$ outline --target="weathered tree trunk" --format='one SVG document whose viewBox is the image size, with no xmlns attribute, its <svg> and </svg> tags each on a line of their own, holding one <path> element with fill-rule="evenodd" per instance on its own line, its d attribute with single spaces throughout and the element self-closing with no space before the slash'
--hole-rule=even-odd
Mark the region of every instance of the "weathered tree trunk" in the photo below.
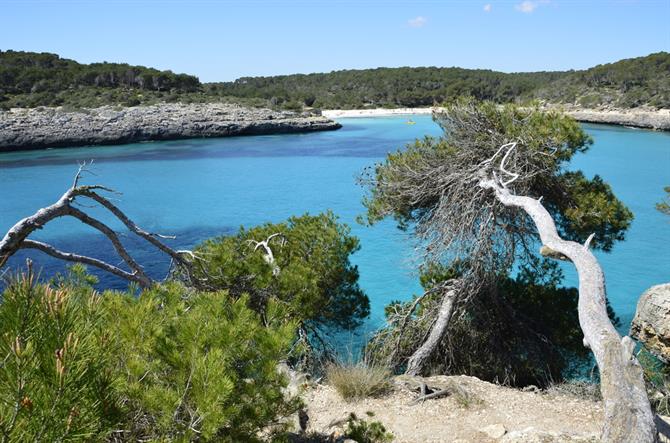
<svg viewBox="0 0 670 443">
<path fill-rule="evenodd" d="M 413 376 L 419 375 L 423 370 L 426 362 L 436 348 L 446 331 L 450 319 L 453 312 L 454 305 L 458 294 L 458 284 L 448 289 L 443 297 L 436 321 L 432 327 L 429 336 L 424 342 L 414 353 L 408 361 L 408 365 L 405 374 Z"/>
<path fill-rule="evenodd" d="M 584 245 L 575 242 L 563 240 L 558 234 L 554 221 L 540 201 L 526 196 L 513 195 L 507 188 L 496 179 L 482 179 L 479 184 L 482 188 L 493 189 L 497 198 L 503 205 L 522 208 L 533 220 L 539 232 L 543 245 L 565 256 L 574 263 L 579 275 L 579 289 L 578 312 L 580 324 L 584 335 L 584 342 L 593 352 L 600 371 L 601 387 L 605 413 L 602 440 L 606 442 L 628 443 L 633 442 L 656 442 L 656 431 L 654 419 L 646 392 L 642 369 L 633 354 L 634 342 L 627 336 L 622 338 L 614 328 L 607 314 L 605 284 L 604 275 L 598 261 L 589 249 L 588 242 Z"/>
<path fill-rule="evenodd" d="M 142 230 L 117 207 L 95 191 L 112 191 L 102 186 L 79 186 L 78 181 L 86 164 L 82 164 L 75 178 L 73 185 L 61 197 L 57 202 L 39 210 L 34 214 L 21 220 L 11 227 L 4 237 L 0 241 L 0 269 L 4 266 L 8 259 L 20 249 L 34 249 L 39 250 L 53 257 L 68 261 L 77 262 L 93 266 L 145 287 L 151 286 L 154 282 L 144 271 L 141 265 L 135 261 L 122 244 L 117 234 L 105 224 L 73 206 L 76 197 L 85 197 L 94 200 L 110 211 L 115 216 L 132 232 L 141 237 L 168 255 L 190 275 L 190 264 L 183 255 L 193 255 L 188 251 L 176 251 L 159 241 L 156 237 L 162 237 Z M 127 271 L 98 259 L 68 252 L 61 251 L 49 244 L 28 239 L 34 231 L 40 229 L 50 221 L 63 216 L 70 216 L 96 229 L 108 238 L 118 254 L 131 270 Z"/>
</svg>

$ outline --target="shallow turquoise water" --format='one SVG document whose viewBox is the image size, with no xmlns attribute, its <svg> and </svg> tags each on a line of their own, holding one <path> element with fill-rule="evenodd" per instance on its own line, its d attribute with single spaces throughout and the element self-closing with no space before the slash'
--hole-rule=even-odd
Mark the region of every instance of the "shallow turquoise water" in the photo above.
<svg viewBox="0 0 670 443">
<path fill-rule="evenodd" d="M 420 290 L 415 272 L 413 246 L 410 240 L 389 221 L 370 228 L 355 224 L 355 217 L 363 212 L 361 201 L 363 190 L 355 182 L 364 168 L 383 158 L 386 153 L 426 134 L 439 135 L 441 130 L 426 116 L 415 116 L 416 125 L 404 125 L 405 117 L 341 119 L 344 127 L 339 131 L 297 135 L 263 136 L 194 140 L 0 154 L 0 232 L 4 231 L 19 219 L 56 200 L 71 183 L 78 161 L 95 159 L 93 170 L 97 176 L 85 176 L 85 183 L 102 183 L 121 192 L 117 204 L 145 229 L 178 235 L 175 246 L 188 247 L 209 236 L 233 232 L 238 226 L 280 221 L 291 215 L 333 209 L 361 240 L 362 249 L 352 257 L 361 272 L 361 284 L 370 297 L 372 304 L 371 327 L 383 320 L 383 307 L 391 300 L 406 299 Z M 613 306 L 627 324 L 633 316 L 637 297 L 650 285 L 670 280 L 670 256 L 666 253 L 670 240 L 670 220 L 654 210 L 654 203 L 662 198 L 662 187 L 670 184 L 670 134 L 591 125 L 586 127 L 597 141 L 588 154 L 578 158 L 575 165 L 590 175 L 598 173 L 613 185 L 616 192 L 635 213 L 636 219 L 625 242 L 616 246 L 612 254 L 601 254 Z M 117 260 L 108 255 L 110 248 L 100 236 L 75 222 L 59 220 L 34 237 L 48 240 L 60 248 Z M 147 247 L 129 237 L 125 240 L 155 277 L 164 275 L 168 261 Z M 37 253 L 30 254 L 46 276 L 64 268 L 63 264 Z M 100 273 L 102 286 L 122 287 L 124 282 Z M 22 265 L 27 253 L 22 253 L 10 261 L 12 266 Z M 574 273 L 568 269 L 569 284 L 575 282 Z M 97 212 L 106 220 L 111 220 L 105 213 Z"/>
</svg>

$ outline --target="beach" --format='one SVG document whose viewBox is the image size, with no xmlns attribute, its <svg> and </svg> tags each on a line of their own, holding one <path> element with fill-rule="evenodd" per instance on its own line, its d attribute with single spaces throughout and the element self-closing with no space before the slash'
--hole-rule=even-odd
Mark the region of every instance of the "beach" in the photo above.
<svg viewBox="0 0 670 443">
<path fill-rule="evenodd" d="M 545 108 L 561 110 L 581 122 L 590 123 L 608 124 L 668 131 L 670 130 L 670 109 L 658 109 L 639 108 L 625 109 L 592 109 L 554 105 Z M 330 119 L 365 117 L 379 117 L 399 115 L 426 115 L 440 109 L 439 107 L 429 107 L 427 108 L 403 108 L 387 109 L 383 108 L 371 109 L 337 110 L 323 110 L 322 115 Z"/>
</svg>

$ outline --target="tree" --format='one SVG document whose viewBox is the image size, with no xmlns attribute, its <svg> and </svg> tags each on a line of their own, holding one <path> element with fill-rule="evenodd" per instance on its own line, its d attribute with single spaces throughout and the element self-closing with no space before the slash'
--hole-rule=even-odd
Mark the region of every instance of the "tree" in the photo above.
<svg viewBox="0 0 670 443">
<path fill-rule="evenodd" d="M 427 138 L 389 156 L 366 178 L 371 193 L 365 202 L 370 223 L 392 214 L 404 228 L 411 227 L 426 247 L 427 261 L 459 260 L 466 265 L 455 290 L 453 285 L 446 293 L 440 313 L 430 336 L 443 337 L 455 303 L 446 303 L 450 295 L 457 300 L 479 293 L 484 287 L 495 288 L 498 280 L 510 272 L 514 263 L 531 263 L 537 244 L 543 256 L 571 260 L 578 269 L 580 280 L 578 311 L 581 328 L 599 366 L 606 421 L 602 434 L 605 441 L 653 441 L 655 430 L 639 366 L 633 356 L 630 338 L 621 339 L 608 317 L 602 270 L 588 248 L 611 249 L 615 241 L 623 239 L 633 215 L 613 194 L 609 186 L 598 177 L 589 179 L 579 172 L 569 172 L 564 169 L 574 154 L 587 151 L 590 139 L 572 119 L 559 113 L 461 100 L 436 113 L 435 118 L 444 130 L 445 136 L 439 139 Z M 418 373 L 439 341 L 433 341 L 428 349 L 422 345 L 408 361 L 408 373 Z"/>
<path fill-rule="evenodd" d="M 286 306 L 286 313 L 292 319 L 299 322 L 301 338 L 313 337 L 320 330 L 334 327 L 338 328 L 353 329 L 369 314 L 369 300 L 358 284 L 358 268 L 350 263 L 350 256 L 360 248 L 358 239 L 350 235 L 350 230 L 346 225 L 339 223 L 333 213 L 327 212 L 316 216 L 306 215 L 289 218 L 286 222 L 274 224 L 270 223 L 249 229 L 241 228 L 237 235 L 214 238 L 206 241 L 194 249 L 193 277 L 203 289 L 212 290 L 226 289 L 234 299 L 248 294 L 250 305 L 265 317 L 266 305 L 270 300 L 276 300 Z"/>
<path fill-rule="evenodd" d="M 39 209 L 36 213 L 21 220 L 11 227 L 0 241 L 0 269 L 4 266 L 12 255 L 20 249 L 35 249 L 62 260 L 93 266 L 146 288 L 155 283 L 144 271 L 143 267 L 131 256 L 121 242 L 117 233 L 104 223 L 86 213 L 77 207 L 81 199 L 87 198 L 108 210 L 133 233 L 169 256 L 182 271 L 182 275 L 188 278 L 190 274 L 192 253 L 188 251 L 176 251 L 164 244 L 160 239 L 167 237 L 145 231 L 138 226 L 107 198 L 102 195 L 103 192 L 111 193 L 115 191 L 100 185 L 79 185 L 82 173 L 86 172 L 86 163 L 82 163 L 79 168 L 72 185 L 61 197 L 58 201 L 49 206 Z M 60 217 L 72 217 L 100 232 L 108 238 L 117 253 L 130 270 L 125 270 L 120 267 L 95 258 L 62 251 L 47 243 L 27 238 L 36 230 L 41 229 L 48 223 Z"/>
<path fill-rule="evenodd" d="M 51 285 L 38 285 L 35 273 L 29 268 L 27 273 L 10 280 L 0 298 L 0 354 L 4 357 L 0 366 L 0 442 L 23 441 L 101 441 L 120 419 L 121 411 L 113 391 L 115 375 L 110 369 L 114 354 L 114 348 L 106 345 L 104 336 L 115 327 L 105 322 L 105 309 L 101 306 L 99 294 L 73 283 L 84 275 L 80 266 L 70 276 Z"/>
<path fill-rule="evenodd" d="M 289 415 L 297 411 L 301 401 L 284 393 L 288 381 L 277 368 L 294 343 L 296 324 L 285 320 L 284 308 L 279 302 L 269 301 L 264 319 L 247 307 L 247 298 L 232 299 L 225 291 L 205 292 L 195 291 L 175 282 L 158 285 L 136 296 L 131 293 L 104 293 L 103 302 L 110 331 L 109 344 L 117 350 L 111 369 L 117 376 L 116 395 L 122 401 L 124 416 L 114 435 L 126 441 L 149 440 L 172 441 L 260 441 L 260 432 L 282 431 Z"/>
</svg>

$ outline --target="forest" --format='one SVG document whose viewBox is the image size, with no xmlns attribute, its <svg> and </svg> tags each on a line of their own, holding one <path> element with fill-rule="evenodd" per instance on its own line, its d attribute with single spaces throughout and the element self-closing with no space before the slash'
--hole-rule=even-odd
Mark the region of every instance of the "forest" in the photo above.
<svg viewBox="0 0 670 443">
<path fill-rule="evenodd" d="M 482 69 L 466 69 L 454 67 L 409 67 L 335 71 L 328 73 L 299 74 L 267 77 L 243 77 L 231 82 L 202 83 L 195 76 L 118 63 L 82 64 L 47 53 L 9 51 L 0 51 L 0 110 L 14 107 L 63 106 L 78 108 L 91 108 L 105 105 L 128 106 L 166 102 L 208 102 L 219 101 L 294 110 L 309 108 L 336 109 L 426 107 L 467 96 L 499 103 L 525 103 L 536 100 L 547 103 L 576 105 L 588 108 L 600 107 L 631 108 L 643 106 L 654 108 L 670 108 L 670 53 L 662 52 L 597 66 L 589 69 L 553 72 L 506 73 Z"/>
</svg>

